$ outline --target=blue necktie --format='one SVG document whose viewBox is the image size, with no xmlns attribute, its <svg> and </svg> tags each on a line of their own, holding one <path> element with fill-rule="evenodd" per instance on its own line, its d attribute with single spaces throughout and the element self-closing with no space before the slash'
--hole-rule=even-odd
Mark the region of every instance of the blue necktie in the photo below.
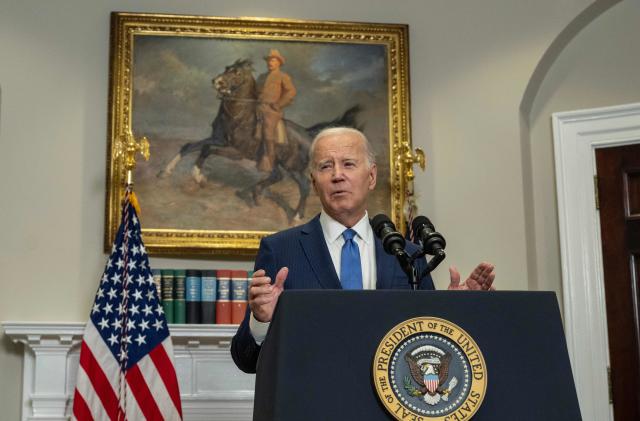
<svg viewBox="0 0 640 421">
<path fill-rule="evenodd" d="M 340 278 L 343 289 L 362 289 L 362 273 L 359 249 L 354 239 L 356 232 L 352 229 L 347 229 L 342 234 L 344 238 L 345 242 L 342 248 L 341 255 L 341 263 Z"/>
</svg>

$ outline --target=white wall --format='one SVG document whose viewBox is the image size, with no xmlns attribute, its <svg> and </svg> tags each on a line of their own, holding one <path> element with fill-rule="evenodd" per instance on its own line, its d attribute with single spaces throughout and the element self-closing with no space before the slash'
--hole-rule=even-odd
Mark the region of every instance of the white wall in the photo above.
<svg viewBox="0 0 640 421">
<path fill-rule="evenodd" d="M 640 1 L 634 0 L 620 3 L 598 18 L 583 30 L 566 48 L 550 69 L 538 92 L 529 117 L 535 223 L 535 232 L 538 275 L 538 289 L 561 291 L 561 277 L 556 194 L 551 114 L 556 112 L 640 102 L 640 46 L 638 42 L 640 27 Z"/>
<path fill-rule="evenodd" d="M 105 176 L 107 104 L 109 12 L 113 10 L 224 16 L 253 16 L 408 23 L 410 27 L 412 118 L 413 143 L 427 150 L 430 167 L 416 178 L 421 212 L 428 214 L 448 240 L 448 263 L 455 263 L 466 273 L 483 258 L 497 263 L 500 289 L 527 289 L 531 282 L 527 275 L 528 256 L 534 245 L 541 249 L 536 270 L 548 280 L 544 287 L 559 289 L 558 250 L 554 212 L 544 213 L 554 206 L 553 175 L 549 173 L 550 142 L 549 109 L 539 106 L 531 121 L 536 145 L 532 151 L 536 193 L 536 244 L 528 240 L 525 214 L 519 106 L 534 69 L 553 40 L 591 1 L 579 0 L 508 1 L 419 0 L 390 2 L 385 0 L 266 1 L 100 1 L 62 0 L 54 2 L 0 0 L 0 217 L 2 237 L 0 244 L 0 320 L 85 320 L 104 260 L 102 252 Z M 18 419 L 20 351 L 3 336 L 0 340 L 0 418 L 9 420 Z M 586 40 L 575 39 L 580 48 L 566 58 L 568 70 L 585 60 L 598 62 L 616 53 L 603 48 L 618 29 L 609 21 Z M 605 83 L 609 77 L 602 65 L 562 91 L 572 109 L 592 105 L 575 90 L 587 85 Z M 152 265 L 203 267 L 211 262 L 152 259 Z M 630 62 L 622 62 L 617 72 L 621 85 L 637 80 Z M 631 17 L 616 10 L 631 38 L 638 39 L 640 30 Z M 568 77 L 559 72 L 553 84 L 545 85 L 545 99 L 562 89 Z M 606 85 L 599 98 L 627 102 Z M 251 262 L 215 262 L 218 267 L 251 267 Z M 435 274 L 440 287 L 447 283 L 446 267 Z M 625 5 L 628 14 L 638 7 Z M 551 276 L 545 273 L 549 261 Z"/>
</svg>

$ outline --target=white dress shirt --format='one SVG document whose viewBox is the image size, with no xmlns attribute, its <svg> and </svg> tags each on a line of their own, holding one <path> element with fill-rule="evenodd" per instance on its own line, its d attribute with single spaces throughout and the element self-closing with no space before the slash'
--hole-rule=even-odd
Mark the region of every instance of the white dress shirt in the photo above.
<svg viewBox="0 0 640 421">
<path fill-rule="evenodd" d="M 363 289 L 376 289 L 377 275 L 375 252 L 375 245 L 374 234 L 370 224 L 367 211 L 363 217 L 352 228 L 357 234 L 354 239 L 359 248 L 360 254 L 363 285 Z M 327 214 L 323 210 L 320 215 L 320 222 L 325 240 L 338 278 L 340 277 L 341 259 L 341 251 L 345 241 L 342 234 L 347 228 Z M 265 337 L 269 326 L 269 322 L 259 322 L 251 313 L 249 324 L 251 333 L 257 344 L 261 344 Z"/>
</svg>

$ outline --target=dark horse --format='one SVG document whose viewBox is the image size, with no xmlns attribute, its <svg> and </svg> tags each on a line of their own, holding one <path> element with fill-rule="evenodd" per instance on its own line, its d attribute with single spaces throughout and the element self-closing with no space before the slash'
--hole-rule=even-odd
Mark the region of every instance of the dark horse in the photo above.
<svg viewBox="0 0 640 421">
<path fill-rule="evenodd" d="M 157 176 L 164 177 L 171 174 L 182 157 L 199 150 L 199 155 L 192 170 L 192 175 L 197 183 L 203 185 L 207 179 L 202 173 L 203 164 L 209 155 L 214 154 L 236 160 L 244 158 L 256 160 L 261 152 L 262 143 L 254 136 L 257 121 L 256 112 L 258 95 L 251 60 L 238 60 L 234 63 L 226 67 L 224 72 L 213 78 L 212 83 L 218 94 L 220 101 L 218 112 L 212 124 L 212 134 L 203 140 L 187 143 L 182 146 L 179 152 Z M 306 128 L 285 119 L 287 142 L 276 146 L 276 164 L 268 175 L 256 183 L 235 193 L 251 206 L 257 205 L 266 189 L 284 178 L 283 170 L 290 175 L 299 187 L 300 197 L 297 207 L 293 209 L 281 198 L 273 194 L 268 195 L 287 212 L 288 220 L 303 219 L 306 201 L 310 191 L 310 182 L 306 172 L 309 162 L 309 149 L 312 139 L 324 128 L 336 126 L 356 127 L 355 121 L 361 107 L 357 105 L 347 110 L 343 115 L 332 121 L 319 123 Z"/>
</svg>

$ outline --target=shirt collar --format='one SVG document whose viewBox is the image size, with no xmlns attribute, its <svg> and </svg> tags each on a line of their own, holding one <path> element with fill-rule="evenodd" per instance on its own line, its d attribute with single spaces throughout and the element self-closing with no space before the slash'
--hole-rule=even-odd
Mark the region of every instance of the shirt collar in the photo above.
<svg viewBox="0 0 640 421">
<path fill-rule="evenodd" d="M 322 209 L 320 216 L 320 222 L 325 239 L 329 243 L 333 243 L 341 238 L 343 231 L 348 228 L 343 225 L 334 219 L 323 210 Z M 370 224 L 367 211 L 365 214 L 352 228 L 363 241 L 367 244 L 370 242 L 373 234 Z"/>
</svg>

